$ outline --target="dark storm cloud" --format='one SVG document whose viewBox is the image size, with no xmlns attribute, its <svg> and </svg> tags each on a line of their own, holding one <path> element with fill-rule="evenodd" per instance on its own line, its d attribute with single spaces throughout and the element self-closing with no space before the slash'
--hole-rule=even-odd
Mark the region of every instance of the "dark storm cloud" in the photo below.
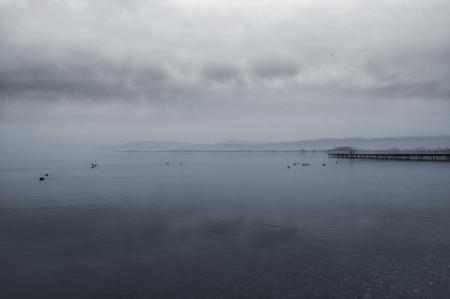
<svg viewBox="0 0 450 299">
<path fill-rule="evenodd" d="M 96 55 L 89 55 L 78 52 L 74 52 L 63 59 L 57 59 L 53 60 L 36 57 L 36 60 L 22 62 L 17 60 L 12 67 L 0 69 L 0 98 L 18 98 L 29 97 L 35 99 L 56 99 L 60 98 L 71 99 L 121 99 L 146 97 L 150 100 L 161 98 L 165 92 L 177 92 L 178 86 L 176 82 L 171 81 L 169 72 L 165 69 L 163 65 L 151 64 L 142 65 L 137 62 L 119 62 Z"/>
<path fill-rule="evenodd" d="M 432 81 L 427 82 L 425 81 L 421 81 L 419 82 L 399 82 L 389 83 L 382 86 L 373 88 L 369 90 L 364 90 L 364 92 L 372 94 L 379 97 L 402 98 L 426 98 L 431 99 L 435 98 L 440 99 L 450 99 L 450 88 L 446 85 L 441 84 L 443 83 Z"/>
<path fill-rule="evenodd" d="M 266 79 L 284 79 L 294 77 L 300 72 L 300 67 L 295 62 L 291 61 L 287 61 L 273 59 L 269 59 L 252 64 L 251 69 L 251 74 L 257 78 Z"/>
<path fill-rule="evenodd" d="M 242 79 L 243 73 L 242 75 L 242 70 L 237 67 L 232 65 L 222 64 L 210 64 L 202 69 L 202 75 L 207 79 L 220 82 L 226 82 L 232 80 Z"/>
<path fill-rule="evenodd" d="M 75 98 L 100 98 L 104 97 L 113 98 L 131 96 L 137 95 L 140 92 L 156 93 L 161 89 L 161 83 L 165 78 L 165 72 L 158 68 L 146 68 L 137 70 L 126 68 L 122 68 L 112 65 L 84 65 L 76 64 L 63 67 L 53 66 L 24 67 L 23 69 L 12 72 L 0 72 L 0 94 L 4 96 L 55 96 Z"/>
<path fill-rule="evenodd" d="M 368 59 L 363 70 L 372 83 L 367 89 L 361 88 L 360 92 L 365 92 L 376 96 L 406 98 L 427 98 L 450 99 L 450 88 L 448 82 L 450 82 L 450 49 L 450 42 L 445 41 L 437 48 L 424 48 L 419 51 L 412 49 L 404 49 L 400 52 L 390 53 L 374 58 Z"/>
</svg>

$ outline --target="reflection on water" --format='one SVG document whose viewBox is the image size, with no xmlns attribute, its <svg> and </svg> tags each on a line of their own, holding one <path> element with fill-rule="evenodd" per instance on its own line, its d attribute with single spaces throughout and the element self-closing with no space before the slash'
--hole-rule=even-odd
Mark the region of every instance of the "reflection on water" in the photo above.
<svg viewBox="0 0 450 299">
<path fill-rule="evenodd" d="M 450 164 L 426 162 L 360 161 L 335 163 L 322 154 L 274 153 L 105 153 L 85 160 L 36 162 L 28 165 L 15 161 L 4 163 L 0 170 L 0 276 L 3 298 L 447 298 L 450 292 Z M 297 162 L 310 162 L 310 167 L 295 166 L 287 169 L 286 164 Z M 51 175 L 42 183 L 37 178 L 45 171 Z M 90 169 L 90 160 L 98 161 L 99 167 Z M 182 161 L 182 165 L 165 163 Z"/>
</svg>

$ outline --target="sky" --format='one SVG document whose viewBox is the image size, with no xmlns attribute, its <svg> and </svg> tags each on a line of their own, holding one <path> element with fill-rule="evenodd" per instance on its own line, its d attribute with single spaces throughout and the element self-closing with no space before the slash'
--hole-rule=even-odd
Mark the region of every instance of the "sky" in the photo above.
<svg viewBox="0 0 450 299">
<path fill-rule="evenodd" d="M 204 0 L 0 0 L 0 135 L 3 146 L 20 147 L 90 145 L 96 146 L 141 140 L 164 140 L 198 142 L 215 142 L 228 140 L 271 141 L 299 140 L 326 137 L 374 137 L 450 135 L 450 0 L 351 0 L 335 1 L 313 0 L 228 0 L 224 1 Z"/>
</svg>

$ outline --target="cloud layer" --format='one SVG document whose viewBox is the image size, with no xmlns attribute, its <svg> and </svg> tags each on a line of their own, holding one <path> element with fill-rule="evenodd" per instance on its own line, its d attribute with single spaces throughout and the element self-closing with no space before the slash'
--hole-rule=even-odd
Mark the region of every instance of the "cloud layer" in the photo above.
<svg viewBox="0 0 450 299">
<path fill-rule="evenodd" d="M 0 111 L 3 123 L 40 118 L 36 114 L 18 109 L 22 105 L 43 105 L 51 111 L 62 106 L 69 109 L 62 114 L 69 115 L 75 106 L 96 110 L 115 105 L 110 111 L 119 118 L 123 109 L 131 111 L 138 106 L 163 119 L 181 113 L 185 121 L 199 117 L 207 121 L 209 115 L 235 120 L 238 124 L 253 123 L 255 114 L 279 124 L 294 114 L 306 115 L 315 124 L 335 121 L 334 116 L 340 111 L 328 109 L 338 104 L 351 111 L 343 117 L 360 125 L 358 118 L 377 102 L 394 102 L 393 107 L 404 105 L 430 107 L 426 114 L 432 114 L 437 110 L 449 112 L 450 83 L 450 2 L 442 0 L 420 1 L 331 1 L 230 1 L 174 0 L 98 1 L 70 0 L 10 1 L 0 0 Z M 391 115 L 393 123 L 403 117 L 399 110 Z M 147 118 L 148 124 L 164 126 L 153 118 Z M 392 111 L 379 112 L 379 117 L 390 115 Z M 353 135 L 356 131 L 344 132 L 338 134 Z"/>
</svg>

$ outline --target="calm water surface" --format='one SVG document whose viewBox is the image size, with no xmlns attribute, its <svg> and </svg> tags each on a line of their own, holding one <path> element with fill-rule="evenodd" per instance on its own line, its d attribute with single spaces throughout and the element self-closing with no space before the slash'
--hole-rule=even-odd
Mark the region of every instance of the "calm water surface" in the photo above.
<svg viewBox="0 0 450 299">
<path fill-rule="evenodd" d="M 273 153 L 98 153 L 81 158 L 18 161 L 4 160 L 0 166 L 0 298 L 442 298 L 450 298 L 450 163 L 350 160 L 329 160 L 325 154 Z M 296 161 L 311 163 L 310 167 L 292 166 Z M 51 175 L 43 182 L 37 180 L 45 171 Z M 90 169 L 91 160 L 98 163 L 98 168 Z"/>
</svg>

